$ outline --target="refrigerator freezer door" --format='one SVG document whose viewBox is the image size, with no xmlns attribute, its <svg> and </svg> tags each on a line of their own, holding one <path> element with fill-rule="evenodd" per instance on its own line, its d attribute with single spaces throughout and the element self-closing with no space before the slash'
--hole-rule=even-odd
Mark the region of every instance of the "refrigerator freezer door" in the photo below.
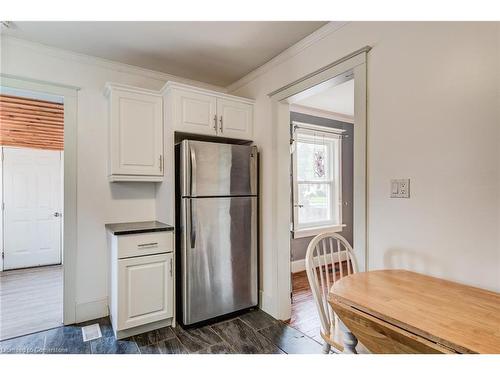
<svg viewBox="0 0 500 375">
<path fill-rule="evenodd" d="M 257 195 L 257 148 L 253 146 L 226 144 L 186 140 L 181 143 L 180 157 L 181 169 L 180 167 L 181 196 L 186 197 L 242 196 Z"/>
<path fill-rule="evenodd" d="M 253 306 L 258 304 L 257 287 L 257 197 L 234 197 L 232 198 L 183 198 L 181 206 L 181 219 L 183 226 L 181 245 L 182 321 L 184 325 L 188 325 Z"/>
</svg>

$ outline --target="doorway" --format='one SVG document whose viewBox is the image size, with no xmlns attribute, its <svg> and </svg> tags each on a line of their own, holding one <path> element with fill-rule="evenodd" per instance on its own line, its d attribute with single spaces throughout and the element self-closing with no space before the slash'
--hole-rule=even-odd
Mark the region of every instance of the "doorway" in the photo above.
<svg viewBox="0 0 500 375">
<path fill-rule="evenodd" d="M 320 329 L 320 321 L 305 270 L 305 259 L 307 248 L 314 236 L 326 232 L 334 232 L 340 234 L 353 246 L 353 202 L 354 110 L 354 80 L 350 78 L 343 82 L 335 82 L 330 86 L 319 90 L 315 88 L 310 89 L 310 95 L 302 94 L 300 99 L 290 106 L 291 162 L 291 230 L 290 234 L 291 284 L 291 316 L 289 324 L 322 344 Z M 332 263 L 331 272 L 338 272 L 341 265 Z"/>
<path fill-rule="evenodd" d="M 47 94 L 1 87 L 0 95 L 1 135 L 0 141 L 2 186 L 1 196 L 2 210 L 2 261 L 0 265 L 0 303 L 1 307 L 0 340 L 11 338 L 63 325 L 63 196 L 64 104 L 62 97 Z"/>
<path fill-rule="evenodd" d="M 274 225 L 276 255 L 270 268 L 276 275 L 276 282 L 271 289 L 270 294 L 274 296 L 273 305 L 269 307 L 275 312 L 275 316 L 282 320 L 289 320 L 292 312 L 291 293 L 292 289 L 291 270 L 292 265 L 291 258 L 290 224 L 292 219 L 291 183 L 290 142 L 290 118 L 291 106 L 301 99 L 352 79 L 354 86 L 354 125 L 353 146 L 354 150 L 353 161 L 353 202 L 352 206 L 353 222 L 352 226 L 354 249 L 359 271 L 366 271 L 368 263 L 368 255 L 366 229 L 367 224 L 366 201 L 367 182 L 366 177 L 366 136 L 367 132 L 366 121 L 367 89 L 366 91 L 367 55 L 372 47 L 366 46 L 358 50 L 296 80 L 268 94 L 272 102 L 272 110 L 274 125 L 273 130 L 275 139 L 274 160 L 274 167 L 276 172 L 273 177 L 274 183 L 274 199 L 273 214 L 276 219 Z"/>
</svg>

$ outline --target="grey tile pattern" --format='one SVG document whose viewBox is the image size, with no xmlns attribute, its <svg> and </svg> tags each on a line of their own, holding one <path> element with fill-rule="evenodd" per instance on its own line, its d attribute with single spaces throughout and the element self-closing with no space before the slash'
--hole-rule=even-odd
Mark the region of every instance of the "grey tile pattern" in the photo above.
<svg viewBox="0 0 500 375">
<path fill-rule="evenodd" d="M 136 343 L 133 339 L 121 339 L 117 340 L 113 337 L 103 337 L 98 339 L 90 341 L 91 347 L 91 353 L 94 354 L 140 354 L 139 349 Z"/>
<path fill-rule="evenodd" d="M 266 313 L 259 309 L 255 309 L 250 311 L 239 317 L 242 320 L 255 330 L 263 329 L 271 325 L 277 321 L 272 317 Z"/>
<path fill-rule="evenodd" d="M 215 332 L 238 353 L 249 354 L 266 354 L 283 353 L 280 349 L 274 345 L 262 335 L 254 330 L 248 325 L 238 318 L 232 320 L 216 324 L 212 326 Z"/>
<path fill-rule="evenodd" d="M 44 354 L 90 354 L 90 342 L 84 342 L 81 330 L 81 328 L 76 326 L 65 326 L 47 331 L 45 341 Z"/>
<path fill-rule="evenodd" d="M 177 337 L 174 337 L 174 338 L 156 343 L 159 348 L 161 354 L 186 354 L 188 353 L 184 346 L 182 344 Z"/>
<path fill-rule="evenodd" d="M 256 353 L 260 354 L 275 353 L 321 353 L 321 345 L 297 330 L 278 321 L 262 311 L 256 309 L 238 317 L 197 328 L 168 327 L 155 330 L 128 338 L 119 340 L 115 339 L 109 318 L 103 318 L 74 325 L 57 328 L 0 342 L 0 353 L 26 353 L 103 354 L 185 354 L 189 353 L 204 354 L 247 354 Z M 86 325 L 99 323 L 103 337 L 87 342 L 83 342 L 81 327 Z"/>
<path fill-rule="evenodd" d="M 202 328 L 187 329 L 183 329 L 181 326 L 177 325 L 174 329 L 175 334 L 185 348 L 191 353 L 199 351 L 212 345 L 222 342 L 222 339 L 214 331 L 210 326 L 200 327 Z"/>
<path fill-rule="evenodd" d="M 223 342 L 220 343 L 216 344 L 215 344 L 201 350 L 196 353 L 197 354 L 235 354 L 235 352 L 227 343 Z"/>
<path fill-rule="evenodd" d="M 139 347 L 139 350 L 141 354 L 162 354 L 158 345 L 156 344 L 152 344 L 154 345 L 151 345 Z"/>
<path fill-rule="evenodd" d="M 171 327 L 163 327 L 165 328 L 158 329 L 148 332 L 134 336 L 133 338 L 139 347 L 149 346 L 165 340 L 170 339 L 176 337 Z"/>
<path fill-rule="evenodd" d="M 258 331 L 275 345 L 288 354 L 322 354 L 322 347 L 319 343 L 303 334 L 297 330 L 281 322 L 275 322 L 270 326 Z"/>
</svg>

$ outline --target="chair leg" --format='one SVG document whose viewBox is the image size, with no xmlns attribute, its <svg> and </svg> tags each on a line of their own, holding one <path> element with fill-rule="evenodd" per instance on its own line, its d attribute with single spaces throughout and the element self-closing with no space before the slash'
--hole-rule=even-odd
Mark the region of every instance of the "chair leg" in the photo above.
<svg viewBox="0 0 500 375">
<path fill-rule="evenodd" d="M 322 350 L 324 354 L 329 354 L 331 349 L 331 345 L 327 343 L 325 343 L 323 344 L 323 348 Z"/>
</svg>

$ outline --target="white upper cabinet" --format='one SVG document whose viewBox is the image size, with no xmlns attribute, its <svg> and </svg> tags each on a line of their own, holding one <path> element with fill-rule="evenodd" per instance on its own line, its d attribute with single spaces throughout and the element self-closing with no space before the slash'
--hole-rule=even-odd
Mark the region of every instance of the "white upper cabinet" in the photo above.
<svg viewBox="0 0 500 375">
<path fill-rule="evenodd" d="M 106 93 L 109 99 L 109 181 L 163 181 L 163 128 L 162 95 L 153 91 L 112 84 L 107 84 Z"/>
<path fill-rule="evenodd" d="M 216 98 L 212 96 L 189 91 L 179 90 L 174 90 L 174 104 L 173 109 L 174 127 L 184 132 L 216 135 L 217 129 L 216 102 Z"/>
<path fill-rule="evenodd" d="M 167 119 L 174 131 L 189 133 L 247 140 L 253 140 L 253 101 L 246 99 L 176 83 L 169 82 L 165 87 L 167 108 Z"/>
<path fill-rule="evenodd" d="M 218 135 L 231 138 L 252 139 L 253 123 L 253 105 L 237 101 L 219 98 L 217 100 L 217 111 L 219 124 L 218 125 Z"/>
</svg>

